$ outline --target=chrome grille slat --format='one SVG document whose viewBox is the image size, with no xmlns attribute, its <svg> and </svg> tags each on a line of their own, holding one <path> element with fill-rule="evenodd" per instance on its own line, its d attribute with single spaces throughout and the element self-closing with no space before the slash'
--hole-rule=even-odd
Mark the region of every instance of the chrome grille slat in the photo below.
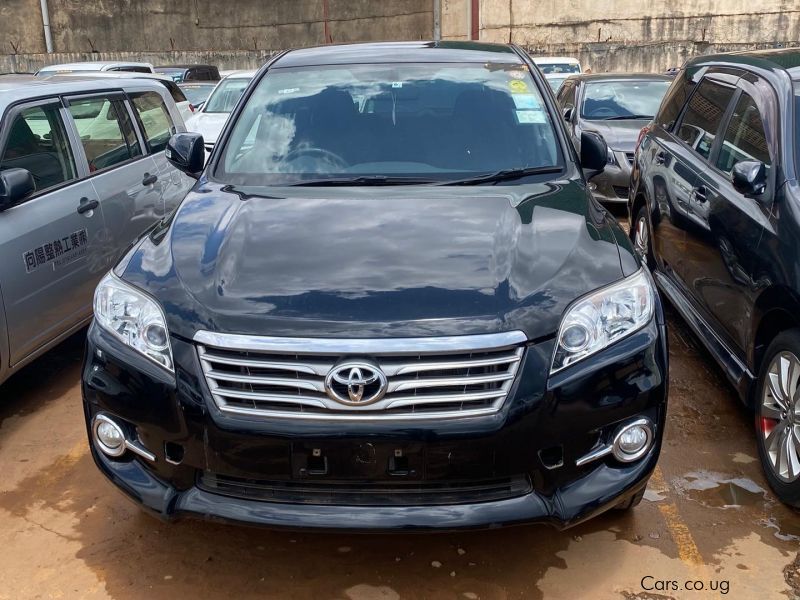
<svg viewBox="0 0 800 600">
<path fill-rule="evenodd" d="M 440 338 L 336 339 L 296 338 L 274 338 L 200 332 L 195 337 L 201 364 L 213 399 L 220 410 L 227 413 L 263 418 L 289 418 L 335 420 L 402 419 L 438 419 L 492 414 L 500 410 L 515 380 L 523 355 L 526 338 L 522 332 Z M 346 405 L 326 393 L 325 380 L 329 372 L 343 361 L 367 361 L 386 375 L 385 394 L 368 404 Z"/>
</svg>

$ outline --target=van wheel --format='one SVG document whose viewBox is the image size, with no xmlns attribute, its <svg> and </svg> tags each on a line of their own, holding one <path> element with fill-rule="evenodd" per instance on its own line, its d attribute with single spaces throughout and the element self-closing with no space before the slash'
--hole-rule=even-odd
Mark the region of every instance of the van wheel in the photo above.
<svg viewBox="0 0 800 600">
<path fill-rule="evenodd" d="M 800 329 L 793 329 L 780 333 L 768 347 L 757 383 L 757 392 L 755 404 L 755 427 L 759 456 L 769 485 L 782 502 L 795 507 L 800 507 Z"/>
<path fill-rule="evenodd" d="M 642 206 L 637 212 L 631 224 L 630 236 L 636 253 L 640 258 L 642 262 L 652 269 L 655 264 L 652 251 L 650 230 L 647 216 L 646 207 Z"/>
<path fill-rule="evenodd" d="M 631 510 L 640 504 L 644 496 L 645 489 L 644 487 L 632 496 L 624 501 L 618 504 L 614 508 L 614 510 L 625 511 Z"/>
</svg>

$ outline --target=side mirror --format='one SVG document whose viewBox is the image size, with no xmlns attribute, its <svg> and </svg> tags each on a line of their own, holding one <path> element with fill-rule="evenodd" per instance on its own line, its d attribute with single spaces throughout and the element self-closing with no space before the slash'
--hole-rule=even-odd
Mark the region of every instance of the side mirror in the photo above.
<svg viewBox="0 0 800 600">
<path fill-rule="evenodd" d="M 36 188 L 34 180 L 30 171 L 20 168 L 10 168 L 0 172 L 0 210 L 4 210 L 12 206 L 32 194 Z"/>
<path fill-rule="evenodd" d="M 568 122 L 570 121 L 573 113 L 573 107 L 564 107 L 562 110 L 562 115 L 564 120 Z"/>
<path fill-rule="evenodd" d="M 583 131 L 581 135 L 580 160 L 583 171 L 587 181 L 593 177 L 603 172 L 607 163 L 608 153 L 608 147 L 602 136 L 594 132 L 588 131 Z"/>
<path fill-rule="evenodd" d="M 186 132 L 172 135 L 168 142 L 165 153 L 167 160 L 179 170 L 196 179 L 199 177 L 203 170 L 205 163 L 205 155 L 204 140 L 202 135 L 197 133 Z"/>
<path fill-rule="evenodd" d="M 761 161 L 742 161 L 735 164 L 731 173 L 731 179 L 734 189 L 745 196 L 757 196 L 765 193 L 767 182 L 767 175 L 766 166 Z"/>
</svg>

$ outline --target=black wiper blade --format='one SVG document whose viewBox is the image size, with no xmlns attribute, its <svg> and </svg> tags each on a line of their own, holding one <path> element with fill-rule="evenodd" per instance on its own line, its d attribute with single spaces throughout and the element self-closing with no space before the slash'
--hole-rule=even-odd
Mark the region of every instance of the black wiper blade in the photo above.
<svg viewBox="0 0 800 600">
<path fill-rule="evenodd" d="M 641 115 L 636 114 L 632 115 L 621 115 L 604 118 L 602 120 L 608 121 L 617 120 L 637 120 L 652 119 L 654 115 Z"/>
<path fill-rule="evenodd" d="M 302 180 L 292 184 L 292 186 L 306 186 L 310 187 L 319 186 L 368 186 L 372 185 L 377 186 L 404 185 L 427 184 L 436 182 L 435 180 L 412 177 L 397 177 L 378 175 L 373 176 L 364 176 L 337 178 L 327 178 L 307 180 Z"/>
<path fill-rule="evenodd" d="M 445 181 L 439 185 L 475 185 L 517 179 L 524 177 L 533 175 L 559 173 L 564 169 L 559 166 L 549 166 L 545 167 L 534 167 L 528 168 L 508 169 L 460 180 Z"/>
</svg>

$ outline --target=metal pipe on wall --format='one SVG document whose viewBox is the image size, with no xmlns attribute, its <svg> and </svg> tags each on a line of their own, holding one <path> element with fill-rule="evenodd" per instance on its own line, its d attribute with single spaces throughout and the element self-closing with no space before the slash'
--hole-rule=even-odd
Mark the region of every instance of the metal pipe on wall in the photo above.
<svg viewBox="0 0 800 600">
<path fill-rule="evenodd" d="M 49 15 L 47 0 L 40 0 L 45 40 L 46 50 L 47 53 L 53 53 L 53 47 Z"/>
<path fill-rule="evenodd" d="M 441 41 L 441 0 L 433 0 L 433 37 L 434 41 Z"/>
</svg>

